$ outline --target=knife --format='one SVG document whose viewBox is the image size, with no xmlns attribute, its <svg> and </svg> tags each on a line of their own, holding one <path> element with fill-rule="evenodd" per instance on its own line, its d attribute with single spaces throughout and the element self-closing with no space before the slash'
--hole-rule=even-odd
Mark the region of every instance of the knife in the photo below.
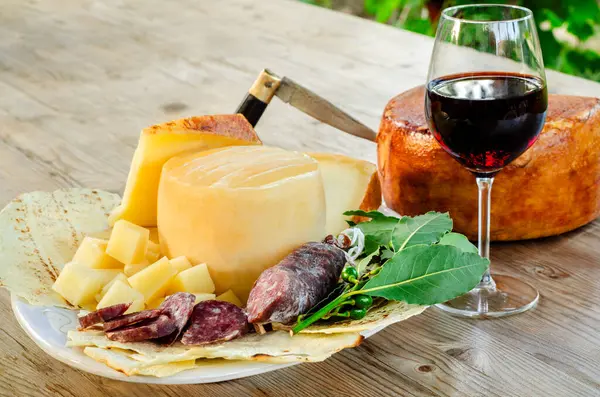
<svg viewBox="0 0 600 397">
<path fill-rule="evenodd" d="M 256 125 L 272 99 L 275 96 L 306 114 L 322 122 L 347 133 L 371 141 L 375 141 L 377 133 L 328 101 L 306 88 L 286 77 L 280 77 L 268 69 L 264 69 L 259 75 L 238 107 L 235 113 L 240 113 L 246 117 L 252 126 Z"/>
</svg>

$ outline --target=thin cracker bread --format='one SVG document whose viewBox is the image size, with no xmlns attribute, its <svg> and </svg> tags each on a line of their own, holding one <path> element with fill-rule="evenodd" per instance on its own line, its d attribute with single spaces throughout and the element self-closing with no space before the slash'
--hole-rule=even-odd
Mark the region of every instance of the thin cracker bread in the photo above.
<svg viewBox="0 0 600 397">
<path fill-rule="evenodd" d="M 14 294 L 34 305 L 51 305 L 63 307 L 72 307 L 50 288 L 65 264 L 70 261 L 84 236 L 89 235 L 99 236 L 108 230 L 108 213 L 120 202 L 120 197 L 115 194 L 99 190 L 74 188 L 58 190 L 54 192 L 33 192 L 24 194 L 11 201 L 0 213 L 0 286 L 6 287 Z"/>
<path fill-rule="evenodd" d="M 150 342 L 122 343 L 110 340 L 96 333 L 83 331 L 69 331 L 67 346 L 76 347 L 82 347 L 93 346 L 104 349 L 115 348 L 134 351 L 138 354 L 130 356 L 148 366 L 157 365 L 203 358 L 222 358 L 230 360 L 258 361 L 273 363 L 308 362 L 322 361 L 339 351 L 346 348 L 358 346 L 364 338 L 358 333 L 345 333 L 326 335 L 321 334 L 309 335 L 300 334 L 292 337 L 287 331 L 274 331 L 264 335 L 252 334 L 227 342 L 204 346 L 185 346 L 179 343 L 169 347 L 164 347 Z"/>
</svg>

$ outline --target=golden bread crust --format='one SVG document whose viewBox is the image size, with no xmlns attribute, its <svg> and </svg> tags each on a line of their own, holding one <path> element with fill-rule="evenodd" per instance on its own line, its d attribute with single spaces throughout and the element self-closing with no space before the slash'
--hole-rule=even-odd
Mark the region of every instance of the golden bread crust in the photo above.
<svg viewBox="0 0 600 397">
<path fill-rule="evenodd" d="M 492 192 L 492 207 L 491 234 L 493 240 L 520 240 L 555 235 L 577 228 L 600 216 L 600 98 L 550 95 L 546 124 L 537 142 L 525 153 L 502 171 L 496 178 Z M 423 111 L 424 87 L 420 85 L 392 99 L 385 108 L 378 135 L 378 162 L 383 194 L 386 204 L 400 214 L 415 215 L 433 210 L 450 212 L 456 230 L 475 240 L 477 236 L 477 191 L 474 176 L 443 151 L 428 129 Z"/>
</svg>

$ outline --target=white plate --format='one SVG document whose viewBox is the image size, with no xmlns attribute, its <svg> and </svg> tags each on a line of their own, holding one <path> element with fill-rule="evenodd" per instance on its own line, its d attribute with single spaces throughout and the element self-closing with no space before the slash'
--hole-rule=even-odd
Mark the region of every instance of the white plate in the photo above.
<svg viewBox="0 0 600 397">
<path fill-rule="evenodd" d="M 163 384 L 196 384 L 217 382 L 241 378 L 268 372 L 298 364 L 299 363 L 283 364 L 275 364 L 247 361 L 206 360 L 206 364 L 199 368 L 181 372 L 172 376 L 161 378 L 145 376 L 128 376 L 94 360 L 83 353 L 83 349 L 66 347 L 68 330 L 77 329 L 77 317 L 74 311 L 54 307 L 30 305 L 12 294 L 11 298 L 13 312 L 20 325 L 34 342 L 43 350 L 52 357 L 66 364 L 83 371 L 109 378 L 129 382 Z M 368 337 L 380 331 L 382 327 L 374 330 L 363 332 L 363 336 Z"/>
</svg>

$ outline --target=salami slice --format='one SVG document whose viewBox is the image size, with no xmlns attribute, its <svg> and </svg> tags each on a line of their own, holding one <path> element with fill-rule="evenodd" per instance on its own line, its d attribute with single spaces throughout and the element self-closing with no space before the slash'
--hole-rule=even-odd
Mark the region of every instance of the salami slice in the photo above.
<svg viewBox="0 0 600 397">
<path fill-rule="evenodd" d="M 195 306 L 188 326 L 183 335 L 181 342 L 186 345 L 201 345 L 231 340 L 241 336 L 247 333 L 249 329 L 246 314 L 238 307 L 228 302 L 212 300 L 200 302 Z"/>
<path fill-rule="evenodd" d="M 176 330 L 175 322 L 170 319 L 167 315 L 161 314 L 156 318 L 149 320 L 123 328 L 106 332 L 107 339 L 124 343 L 142 341 L 164 337 L 172 333 Z"/>
<path fill-rule="evenodd" d="M 195 295 L 190 293 L 180 292 L 169 296 L 164 301 L 159 308 L 163 314 L 167 315 L 175 324 L 176 328 L 176 331 L 158 341 L 160 344 L 170 345 L 178 339 L 191 316 L 195 305 Z"/>
<path fill-rule="evenodd" d="M 312 242 L 303 245 L 284 258 L 279 264 L 264 271 L 255 283 L 250 293 L 247 304 L 248 322 L 258 324 L 274 322 L 288 324 L 296 320 L 299 315 L 307 312 L 329 294 L 336 285 L 346 261 L 344 251 L 333 244 Z"/>
<path fill-rule="evenodd" d="M 161 310 L 157 309 L 151 310 L 146 310 L 117 317 L 110 321 L 104 323 L 103 329 L 106 332 L 133 325 L 142 321 L 159 317 L 161 313 Z"/>
<path fill-rule="evenodd" d="M 79 318 L 80 329 L 85 329 L 97 324 L 103 323 L 110 320 L 122 315 L 128 310 L 132 303 L 127 303 L 125 304 L 118 304 L 99 309 L 86 315 Z"/>
</svg>

